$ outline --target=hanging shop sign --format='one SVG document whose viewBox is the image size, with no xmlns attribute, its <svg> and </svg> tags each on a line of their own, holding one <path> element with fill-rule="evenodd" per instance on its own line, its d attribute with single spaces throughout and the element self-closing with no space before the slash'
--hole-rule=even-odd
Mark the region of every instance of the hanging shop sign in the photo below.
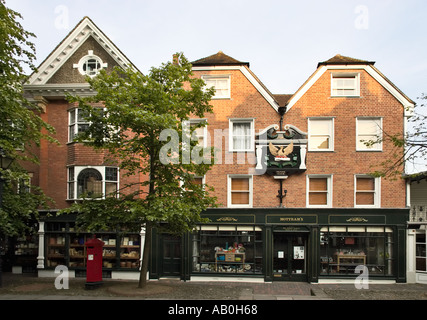
<svg viewBox="0 0 427 320">
<path fill-rule="evenodd" d="M 307 134 L 296 127 L 288 124 L 281 128 L 277 125 L 272 125 L 266 128 L 259 133 L 256 138 L 256 146 L 257 162 L 256 171 L 259 173 L 265 173 L 279 177 L 287 176 L 291 174 L 298 173 L 306 171 Z"/>
</svg>

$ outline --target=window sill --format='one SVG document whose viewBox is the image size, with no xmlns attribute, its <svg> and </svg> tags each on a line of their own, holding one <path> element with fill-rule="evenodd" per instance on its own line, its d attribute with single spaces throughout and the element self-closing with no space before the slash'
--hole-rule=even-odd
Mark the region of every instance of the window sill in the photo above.
<svg viewBox="0 0 427 320">
<path fill-rule="evenodd" d="M 228 151 L 226 152 L 228 153 L 255 153 L 255 150 L 230 150 Z"/>
<path fill-rule="evenodd" d="M 382 148 L 381 150 L 360 150 L 356 149 L 356 152 L 383 152 Z"/>
<path fill-rule="evenodd" d="M 330 96 L 331 99 L 340 98 L 363 98 L 359 95 L 355 95 L 351 96 Z"/>
<path fill-rule="evenodd" d="M 253 208 L 253 206 L 251 205 L 228 205 L 227 208 Z"/>
</svg>

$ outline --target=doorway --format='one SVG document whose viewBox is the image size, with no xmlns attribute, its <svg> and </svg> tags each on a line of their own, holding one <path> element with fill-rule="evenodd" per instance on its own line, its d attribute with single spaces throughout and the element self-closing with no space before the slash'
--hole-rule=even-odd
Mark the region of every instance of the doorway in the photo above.
<svg viewBox="0 0 427 320">
<path fill-rule="evenodd" d="M 307 271 L 306 273 L 307 265 L 307 234 L 301 233 L 296 234 L 284 232 L 274 232 L 273 241 L 273 280 L 292 281 L 307 281 Z"/>
<path fill-rule="evenodd" d="M 162 237 L 161 246 L 162 244 L 162 258 L 161 277 L 176 277 L 181 275 L 181 266 L 182 244 L 181 237 L 177 236 L 170 235 L 164 234 Z"/>
</svg>

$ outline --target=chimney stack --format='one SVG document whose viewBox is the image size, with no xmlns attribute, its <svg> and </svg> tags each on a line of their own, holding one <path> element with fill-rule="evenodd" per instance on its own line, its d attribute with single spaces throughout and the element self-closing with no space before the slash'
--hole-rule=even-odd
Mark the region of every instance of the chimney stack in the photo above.
<svg viewBox="0 0 427 320">
<path fill-rule="evenodd" d="M 175 65 L 179 65 L 179 56 L 177 53 L 173 55 L 173 64 Z"/>
</svg>

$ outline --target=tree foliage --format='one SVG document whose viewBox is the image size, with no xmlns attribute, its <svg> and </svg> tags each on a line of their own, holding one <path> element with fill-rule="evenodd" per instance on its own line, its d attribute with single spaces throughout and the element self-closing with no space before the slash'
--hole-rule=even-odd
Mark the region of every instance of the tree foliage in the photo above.
<svg viewBox="0 0 427 320">
<path fill-rule="evenodd" d="M 213 162 L 211 158 L 212 153 L 197 146 L 197 139 L 189 138 L 197 126 L 188 131 L 183 123 L 191 116 L 202 118 L 206 112 L 213 112 L 209 102 L 213 94 L 213 89 L 205 89 L 205 84 L 203 80 L 192 77 L 192 65 L 181 52 L 176 55 L 179 63 L 167 62 L 156 68 L 152 68 L 147 76 L 130 68 L 126 70 L 116 68 L 109 74 L 104 70 L 96 77 L 87 79 L 91 87 L 97 94 L 92 97 L 70 97 L 69 101 L 77 104 L 91 124 L 88 129 L 78 136 L 77 141 L 99 150 L 108 151 L 109 161 L 115 161 L 121 172 L 128 176 L 143 176 L 142 183 L 121 185 L 120 196 L 106 194 L 103 200 L 86 199 L 70 208 L 66 212 L 79 212 L 77 220 L 80 227 L 90 230 L 118 228 L 137 231 L 144 225 L 146 232 L 143 264 L 139 286 L 144 286 L 148 262 L 148 256 L 152 227 L 161 228 L 168 232 L 179 233 L 193 229 L 196 224 L 204 221 L 200 215 L 203 210 L 215 204 L 215 198 L 210 195 L 211 188 L 196 184 L 193 177 L 205 175 Z M 205 161 L 190 161 L 191 155 L 197 155 Z"/>
<path fill-rule="evenodd" d="M 0 206 L 0 232 L 4 235 L 17 235 L 27 230 L 28 222 L 37 216 L 37 207 L 46 204 L 47 198 L 38 190 L 34 186 L 30 189 L 34 192 L 17 194 L 11 184 L 21 181 L 28 181 L 29 177 L 27 172 L 21 168 L 24 161 L 38 162 L 35 151 L 40 144 L 41 140 L 46 139 L 52 142 L 56 141 L 52 136 L 54 128 L 44 122 L 40 116 L 41 111 L 37 105 L 27 100 L 24 95 L 23 85 L 27 79 L 25 68 L 35 71 L 35 47 L 31 40 L 36 35 L 25 30 L 18 20 L 23 18 L 20 14 L 6 7 L 4 1 L 0 0 L 0 149 L 3 154 L 15 160 L 12 166 L 6 170 L 0 169 L 0 178 L 6 182 L 3 192 L 3 202 Z"/>
<path fill-rule="evenodd" d="M 420 171 L 419 168 L 422 168 L 421 171 L 425 170 L 427 162 L 427 115 L 426 104 L 422 101 L 427 99 L 424 94 L 420 97 L 421 103 L 415 106 L 412 116 L 408 120 L 408 127 L 406 132 L 392 133 L 386 130 L 382 130 L 382 135 L 376 139 L 372 139 L 362 142 L 368 147 L 374 146 L 375 144 L 387 142 L 391 147 L 388 152 L 389 152 L 384 161 L 373 166 L 374 170 L 371 174 L 377 177 L 382 177 L 392 179 L 401 178 L 407 174 L 417 175 Z"/>
</svg>

